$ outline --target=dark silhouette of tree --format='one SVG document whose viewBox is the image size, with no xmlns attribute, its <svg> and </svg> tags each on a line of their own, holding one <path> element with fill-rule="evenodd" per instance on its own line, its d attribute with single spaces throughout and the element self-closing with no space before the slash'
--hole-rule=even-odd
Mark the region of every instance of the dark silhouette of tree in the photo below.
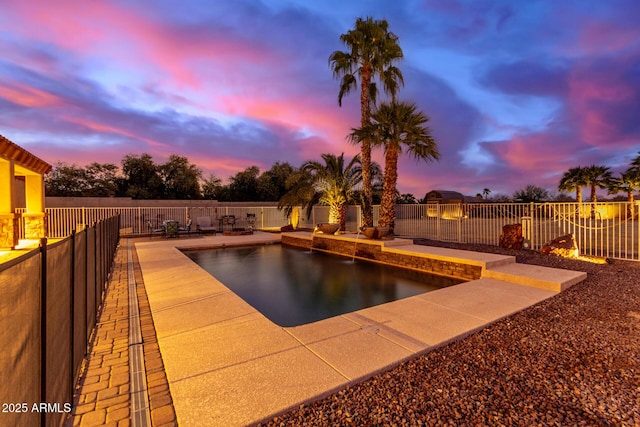
<svg viewBox="0 0 640 427">
<path fill-rule="evenodd" d="M 202 195 L 204 199 L 209 200 L 219 200 L 220 195 L 222 186 L 222 182 L 220 178 L 217 178 L 214 174 L 210 174 L 207 179 L 204 180 L 201 187 L 202 189 Z"/>
<path fill-rule="evenodd" d="M 111 197 L 116 195 L 119 181 L 121 179 L 118 175 L 118 167 L 113 164 L 102 164 L 94 162 L 85 167 L 58 162 L 45 179 L 45 193 L 47 196 L 68 197 Z"/>
<path fill-rule="evenodd" d="M 418 201 L 413 194 L 409 193 L 403 193 L 397 197 L 396 202 L 398 204 L 416 204 L 419 202 Z"/>
<path fill-rule="evenodd" d="M 288 178 L 295 170 L 289 163 L 285 162 L 284 163 L 276 162 L 271 168 L 260 175 L 258 179 L 258 192 L 260 201 L 278 201 L 287 191 L 286 183 Z"/>
<path fill-rule="evenodd" d="M 513 197 L 516 201 L 527 202 L 540 202 L 549 201 L 550 195 L 548 191 L 540 187 L 530 184 L 523 189 L 514 192 Z"/>
<path fill-rule="evenodd" d="M 123 183 L 123 187 L 120 191 L 122 195 L 130 197 L 134 199 L 162 199 L 164 196 L 164 185 L 157 166 L 149 154 L 145 153 L 139 156 L 133 154 L 129 154 L 124 157 L 122 161 L 122 171 L 124 178 Z"/>
<path fill-rule="evenodd" d="M 244 170 L 229 178 L 229 184 L 228 186 L 230 201 L 259 201 L 258 186 L 258 179 L 260 172 L 259 168 L 256 166 L 251 166 Z"/>
<path fill-rule="evenodd" d="M 76 197 L 83 196 L 88 187 L 86 170 L 76 165 L 69 165 L 62 162 L 57 162 L 48 175 L 45 180 L 45 193 L 47 196 L 60 197 Z"/>
<path fill-rule="evenodd" d="M 195 165 L 190 163 L 186 157 L 175 155 L 170 155 L 169 160 L 164 164 L 159 166 L 158 171 L 164 185 L 164 199 L 199 199 L 202 197 L 199 182 L 202 176 L 201 170 Z"/>
</svg>

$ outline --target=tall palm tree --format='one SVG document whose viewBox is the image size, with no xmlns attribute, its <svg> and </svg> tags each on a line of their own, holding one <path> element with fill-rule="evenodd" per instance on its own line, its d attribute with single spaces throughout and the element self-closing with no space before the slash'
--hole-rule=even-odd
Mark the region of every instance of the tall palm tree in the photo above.
<svg viewBox="0 0 640 427">
<path fill-rule="evenodd" d="M 573 167 L 566 171 L 560 181 L 558 188 L 561 191 L 576 191 L 576 203 L 583 203 L 582 191 L 582 187 L 587 185 L 584 172 L 584 168 L 580 167 Z"/>
<path fill-rule="evenodd" d="M 384 91 L 394 98 L 399 87 L 404 84 L 402 72 L 392 63 L 403 58 L 403 52 L 398 43 L 398 37 L 388 29 L 388 23 L 385 19 L 377 20 L 369 17 L 365 19 L 358 18 L 355 23 L 354 28 L 340 36 L 340 40 L 346 47 L 348 51 L 334 51 L 329 57 L 329 63 L 335 78 L 341 79 L 338 97 L 338 103 L 341 107 L 343 97 L 349 93 L 358 89 L 358 79 L 360 84 L 361 128 L 368 124 L 371 114 L 371 108 L 376 102 L 378 89 L 374 79 L 378 79 L 382 84 Z M 360 140 L 361 150 L 362 178 L 362 213 L 364 225 L 373 226 L 372 200 L 371 149 L 371 140 Z"/>
<path fill-rule="evenodd" d="M 395 220 L 396 189 L 398 174 L 398 157 L 405 150 L 416 159 L 428 161 L 440 159 L 437 145 L 426 124 L 429 119 L 424 113 L 416 110 L 416 105 L 412 103 L 400 102 L 392 102 L 390 103 L 382 103 L 376 111 L 372 114 L 371 123 L 364 127 L 352 130 L 350 138 L 355 141 L 370 139 L 375 146 L 384 146 L 385 158 L 383 190 L 380 211 L 379 225 L 388 227 L 393 231 Z"/>
<path fill-rule="evenodd" d="M 329 222 L 340 224 L 340 229 L 344 231 L 346 224 L 346 212 L 347 204 L 356 202 L 357 187 L 362 183 L 362 172 L 359 155 L 346 162 L 343 153 L 339 156 L 328 154 L 322 154 L 323 163 L 316 161 L 307 161 L 287 180 L 288 192 L 280 199 L 278 207 L 288 214 L 292 211 L 294 206 L 301 205 L 306 209 L 307 217 L 310 217 L 313 207 L 317 204 L 329 205 Z M 379 166 L 374 163 L 371 168 L 376 176 L 380 174 Z"/>
</svg>

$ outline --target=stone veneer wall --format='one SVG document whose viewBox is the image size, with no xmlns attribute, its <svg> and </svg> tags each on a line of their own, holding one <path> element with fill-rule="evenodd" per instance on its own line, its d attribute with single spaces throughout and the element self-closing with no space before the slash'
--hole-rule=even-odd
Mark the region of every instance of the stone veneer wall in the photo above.
<svg viewBox="0 0 640 427">
<path fill-rule="evenodd" d="M 0 215 L 0 249 L 13 249 L 17 246 L 18 242 L 18 236 L 16 232 L 18 229 L 18 223 L 19 217 L 14 214 L 9 214 L 5 215 Z"/>
<path fill-rule="evenodd" d="M 25 228 L 24 233 L 26 239 L 38 239 L 47 236 L 47 222 L 44 214 L 23 214 Z"/>
<path fill-rule="evenodd" d="M 356 257 L 376 262 L 433 273 L 439 275 L 467 280 L 475 280 L 481 277 L 481 266 L 465 264 L 419 256 L 389 252 L 383 252 L 380 244 L 369 244 L 362 240 L 357 242 L 357 246 L 351 241 L 314 236 L 313 243 L 313 250 L 324 251 L 350 257 L 354 256 L 354 245 L 356 249 Z M 281 244 L 310 249 L 312 241 L 307 239 L 301 239 L 290 236 L 282 235 Z"/>
</svg>

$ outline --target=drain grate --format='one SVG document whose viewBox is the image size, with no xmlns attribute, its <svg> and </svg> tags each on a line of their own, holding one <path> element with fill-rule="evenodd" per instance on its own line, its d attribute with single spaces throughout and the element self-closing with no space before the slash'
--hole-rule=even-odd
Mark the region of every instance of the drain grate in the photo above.
<svg viewBox="0 0 640 427">
<path fill-rule="evenodd" d="M 138 305 L 137 292 L 133 262 L 133 257 L 130 240 L 127 238 L 128 266 L 129 317 L 129 364 L 130 378 L 131 426 L 137 427 L 151 426 L 148 392 L 146 378 L 146 372 L 144 360 L 144 353 Z"/>
</svg>

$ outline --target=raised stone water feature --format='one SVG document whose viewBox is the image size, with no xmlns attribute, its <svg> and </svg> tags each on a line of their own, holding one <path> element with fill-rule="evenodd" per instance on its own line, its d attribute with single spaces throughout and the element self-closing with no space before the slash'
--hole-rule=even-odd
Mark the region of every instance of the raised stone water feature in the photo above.
<svg viewBox="0 0 640 427">
<path fill-rule="evenodd" d="M 359 259 L 421 271 L 439 275 L 467 280 L 473 280 L 481 278 L 482 266 L 457 262 L 456 261 L 427 256 L 411 251 L 402 251 L 403 247 L 413 246 L 413 241 L 409 239 L 390 239 L 384 240 L 367 238 L 363 230 L 362 235 L 327 235 L 315 233 L 311 234 L 297 233 L 283 233 L 281 237 L 282 244 L 308 249 L 312 251 L 326 252 L 344 256 L 353 259 Z"/>
</svg>

